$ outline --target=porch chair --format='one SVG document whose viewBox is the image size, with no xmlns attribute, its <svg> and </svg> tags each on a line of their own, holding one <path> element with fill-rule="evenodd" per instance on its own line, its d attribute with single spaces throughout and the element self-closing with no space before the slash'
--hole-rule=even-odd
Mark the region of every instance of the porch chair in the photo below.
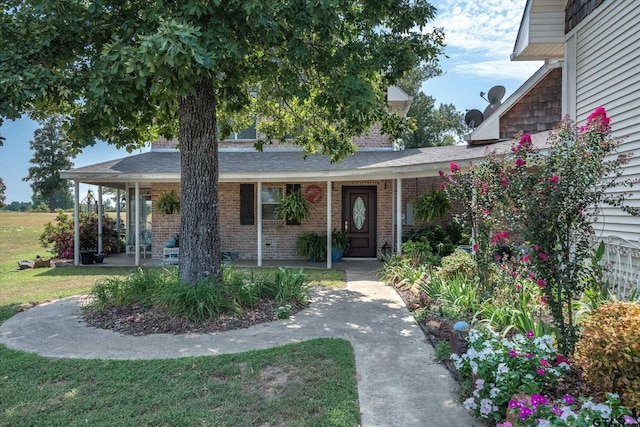
<svg viewBox="0 0 640 427">
<path fill-rule="evenodd" d="M 147 229 L 141 233 L 140 238 L 140 248 L 143 253 L 143 256 L 146 260 L 147 251 L 151 252 L 151 247 L 152 239 L 151 230 Z M 126 244 L 126 256 L 135 254 L 135 233 L 129 233 Z"/>
</svg>

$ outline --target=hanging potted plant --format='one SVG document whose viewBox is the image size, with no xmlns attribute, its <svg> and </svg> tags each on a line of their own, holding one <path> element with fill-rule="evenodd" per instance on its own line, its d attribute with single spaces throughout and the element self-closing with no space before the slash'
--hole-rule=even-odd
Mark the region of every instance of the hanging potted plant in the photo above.
<svg viewBox="0 0 640 427">
<path fill-rule="evenodd" d="M 289 193 L 280 200 L 280 203 L 275 210 L 275 215 L 277 219 L 294 221 L 299 222 L 306 220 L 310 217 L 310 207 L 309 203 L 302 195 L 301 191 L 299 189 Z"/>
<path fill-rule="evenodd" d="M 423 195 L 414 201 L 413 205 L 415 216 L 418 219 L 425 222 L 430 222 L 438 218 L 443 216 L 451 210 L 451 206 L 447 196 L 444 191 L 439 190 L 432 193 Z"/>
<path fill-rule="evenodd" d="M 180 199 L 174 189 L 169 192 L 163 192 L 156 203 L 156 210 L 163 215 L 170 214 L 180 211 Z"/>
</svg>

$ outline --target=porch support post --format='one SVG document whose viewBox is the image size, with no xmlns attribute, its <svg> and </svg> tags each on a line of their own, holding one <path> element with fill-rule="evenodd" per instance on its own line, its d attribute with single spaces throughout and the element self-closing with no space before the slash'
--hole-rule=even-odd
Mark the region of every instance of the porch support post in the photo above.
<svg viewBox="0 0 640 427">
<path fill-rule="evenodd" d="M 125 183 L 125 198 L 126 202 L 125 219 L 125 232 L 126 244 L 129 244 L 129 236 L 132 230 L 131 227 L 131 221 L 132 223 L 130 205 L 131 207 L 130 192 L 130 188 L 129 183 Z"/>
<path fill-rule="evenodd" d="M 74 182 L 74 265 L 78 266 L 80 262 L 80 247 L 79 214 L 79 183 L 76 179 Z"/>
<path fill-rule="evenodd" d="M 396 237 L 396 250 L 397 254 L 402 254 L 402 247 L 401 249 L 402 242 L 402 179 L 397 177 L 396 184 L 396 222 L 397 226 Z"/>
<path fill-rule="evenodd" d="M 121 234 L 121 226 L 120 209 L 120 205 L 121 193 L 119 188 L 116 193 L 116 230 L 119 237 Z"/>
<path fill-rule="evenodd" d="M 135 236 L 134 240 L 135 248 L 135 265 L 138 266 L 140 265 L 140 184 L 137 180 L 135 183 L 135 215 L 134 224 Z"/>
<path fill-rule="evenodd" d="M 262 207 L 262 198 L 261 194 L 262 190 L 262 183 L 260 180 L 257 184 L 257 266 L 260 267 L 262 266 Z"/>
<path fill-rule="evenodd" d="M 103 252 L 103 196 L 102 192 L 103 188 L 101 184 L 98 187 L 98 247 L 97 249 L 99 254 Z"/>
<path fill-rule="evenodd" d="M 327 217 L 327 222 L 326 220 L 327 228 L 327 238 L 326 242 L 327 250 L 327 270 L 332 268 L 332 211 L 332 182 L 327 180 L 326 187 L 326 195 Z"/>
</svg>

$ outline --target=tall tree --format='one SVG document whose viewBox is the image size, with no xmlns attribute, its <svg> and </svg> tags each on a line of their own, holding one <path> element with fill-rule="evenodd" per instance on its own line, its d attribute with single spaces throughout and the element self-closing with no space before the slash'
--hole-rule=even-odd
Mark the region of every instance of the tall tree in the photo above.
<svg viewBox="0 0 640 427">
<path fill-rule="evenodd" d="M 408 95 L 412 96 L 413 100 L 407 115 L 415 121 L 415 128 L 404 134 L 403 139 L 407 148 L 413 148 L 433 146 L 450 145 L 460 140 L 467 129 L 463 119 L 463 114 L 457 110 L 453 104 L 441 104 L 436 107 L 434 98 L 425 94 L 421 89 L 422 83 L 426 80 L 442 75 L 442 72 L 437 63 L 426 63 L 407 72 L 397 83 Z"/>
<path fill-rule="evenodd" d="M 179 269 L 181 279 L 189 283 L 221 274 L 220 241 L 218 226 L 218 147 L 215 130 L 219 122 L 222 136 L 245 126 L 257 116 L 263 117 L 257 129 L 266 137 L 256 147 L 288 135 L 308 153 L 321 152 L 336 161 L 355 150 L 350 137 L 365 133 L 374 122 L 382 123 L 383 130 L 400 136 L 402 120 L 386 112 L 384 89 L 423 61 L 431 62 L 442 50 L 442 31 L 424 29 L 436 11 L 426 0 L 318 0 L 310 3 L 297 0 L 185 0 L 178 2 L 162 0 L 104 0 L 98 1 L 4 0 L 0 20 L 0 117 L 15 118 L 25 111 L 40 118 L 53 112 L 64 113 L 68 134 L 78 150 L 99 140 L 132 149 L 162 136 L 179 137 L 181 156 L 181 253 Z"/>
<path fill-rule="evenodd" d="M 33 198 L 34 207 L 42 201 L 46 203 L 51 213 L 60 208 L 67 208 L 68 202 L 71 198 L 70 186 L 68 180 L 60 178 L 60 172 L 72 168 L 73 164 L 71 160 L 71 148 L 62 129 L 62 119 L 58 116 L 53 116 L 41 121 L 41 127 L 35 130 L 33 139 L 30 143 L 30 148 L 33 153 L 30 163 L 34 166 L 29 167 L 27 176 L 22 181 L 31 181 L 30 185 L 34 193 Z"/>
<path fill-rule="evenodd" d="M 416 126 L 414 130 L 407 134 L 404 138 L 406 148 L 412 148 L 447 145 L 453 144 L 461 140 L 463 135 L 467 128 L 464 122 L 462 113 L 456 110 L 454 104 L 441 104 L 436 108 L 434 98 L 425 94 L 422 91 L 415 95 L 408 113 L 408 117 L 414 118 Z"/>
<path fill-rule="evenodd" d="M 2 178 L 0 178 L 0 208 L 2 208 L 6 206 L 6 186 Z"/>
</svg>

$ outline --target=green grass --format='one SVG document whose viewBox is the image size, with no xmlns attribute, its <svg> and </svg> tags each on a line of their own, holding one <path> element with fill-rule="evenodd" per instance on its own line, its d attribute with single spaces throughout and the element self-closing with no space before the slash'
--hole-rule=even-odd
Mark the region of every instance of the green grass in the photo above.
<svg viewBox="0 0 640 427">
<path fill-rule="evenodd" d="M 359 418 L 353 349 L 348 342 L 337 339 L 318 339 L 303 343 L 234 355 L 141 361 L 50 359 L 0 346 L 0 426 L 63 425 L 168 425 L 200 425 L 243 426 L 266 425 L 327 426 L 357 426 Z M 55 214 L 0 213 L 0 252 L 3 256 L 0 265 L 0 324 L 26 305 L 88 292 L 97 281 L 134 272 L 135 268 L 109 268 L 81 267 L 16 271 L 17 260 L 49 256 L 37 242 L 44 223 L 53 219 Z M 345 271 L 307 269 L 313 286 L 345 286 Z"/>
<path fill-rule="evenodd" d="M 234 355 L 141 361 L 49 359 L 0 347 L 0 425 L 15 426 L 63 425 L 68 426 L 91 425 L 139 426 L 144 425 L 181 426 L 212 425 L 228 426 L 283 425 L 310 426 L 357 426 L 359 421 L 353 350 L 348 342 L 338 339 L 317 339 L 303 343 Z"/>
</svg>

